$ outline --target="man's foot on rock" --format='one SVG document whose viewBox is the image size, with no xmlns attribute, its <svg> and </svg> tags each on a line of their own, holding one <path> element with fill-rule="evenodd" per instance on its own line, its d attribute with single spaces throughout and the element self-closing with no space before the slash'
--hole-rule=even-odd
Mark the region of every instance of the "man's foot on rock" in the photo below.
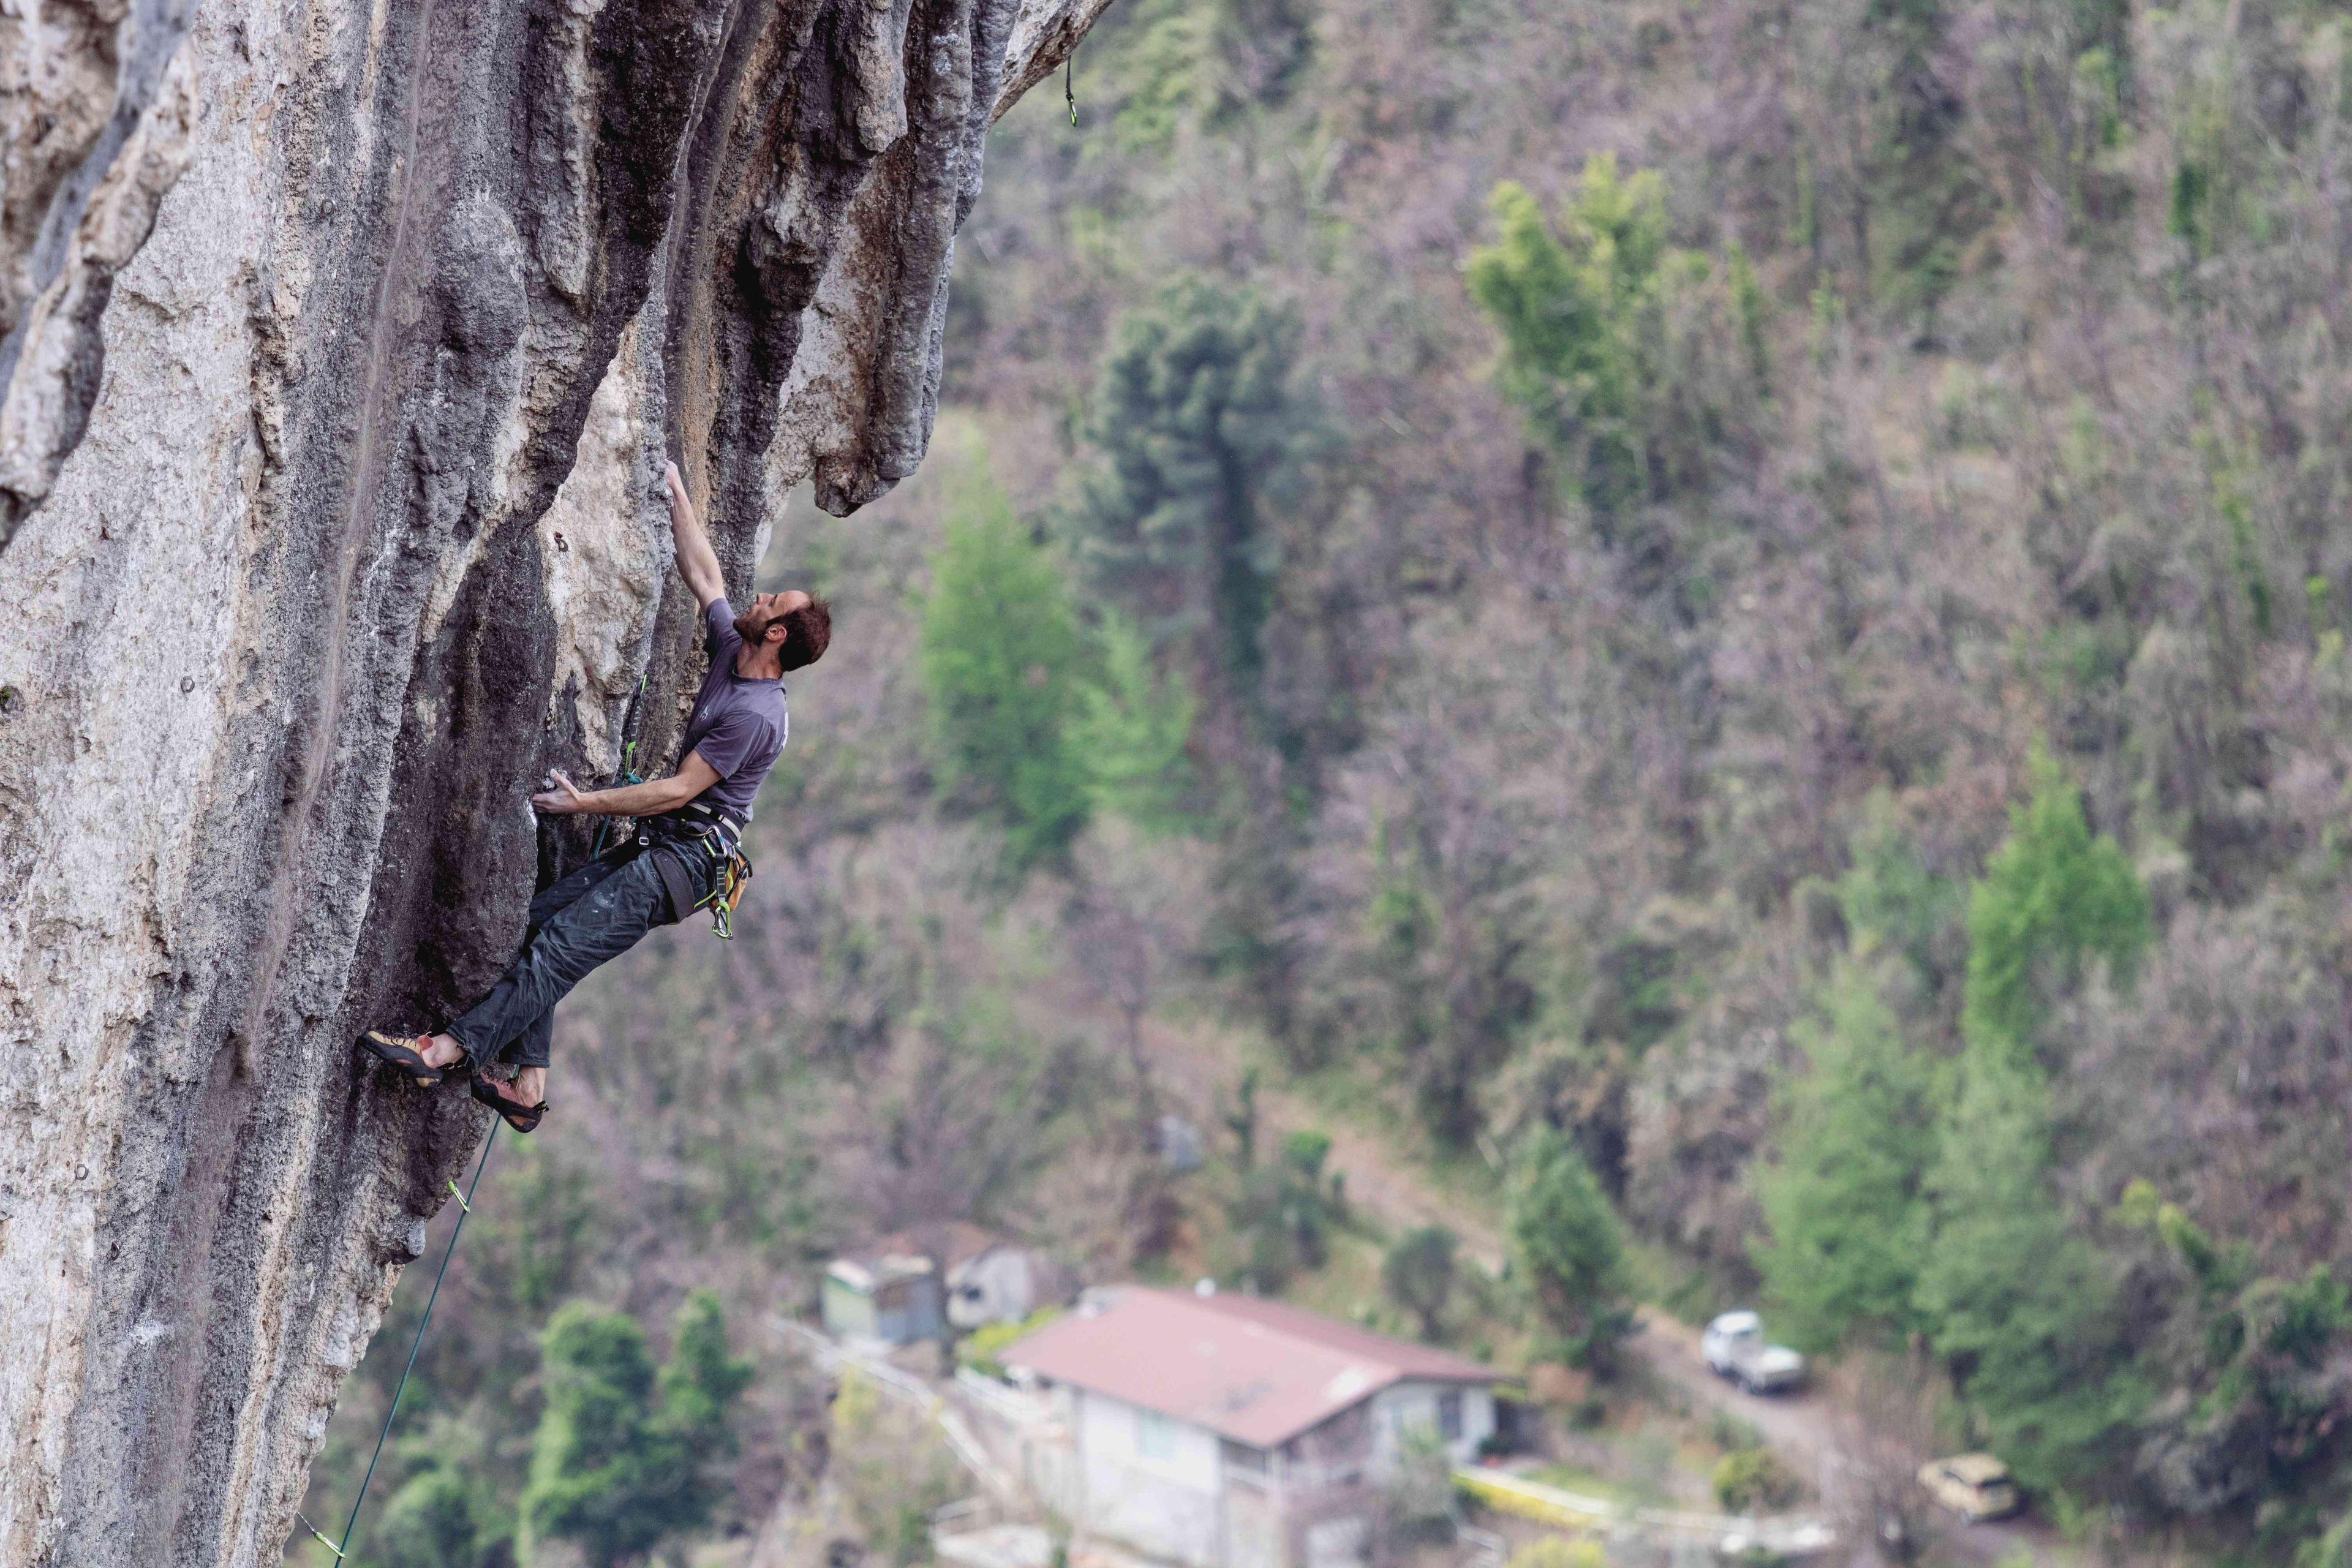
<svg viewBox="0 0 2352 1568">
<path fill-rule="evenodd" d="M 464 1066 L 470 1060 L 469 1053 L 454 1037 L 445 1034 L 425 1037 L 422 1053 L 428 1065 L 446 1071 Z"/>
<path fill-rule="evenodd" d="M 535 1103 L 505 1092 L 509 1087 L 478 1073 L 472 1080 L 469 1090 L 475 1099 L 492 1109 L 518 1133 L 530 1133 L 539 1125 L 549 1109 L 543 1099 Z"/>
<path fill-rule="evenodd" d="M 429 1050 L 432 1042 L 429 1037 L 399 1037 L 377 1030 L 369 1030 L 359 1038 L 360 1048 L 407 1073 L 418 1086 L 429 1087 L 439 1083 L 445 1075 L 446 1063 L 436 1063 L 430 1058 Z"/>
</svg>

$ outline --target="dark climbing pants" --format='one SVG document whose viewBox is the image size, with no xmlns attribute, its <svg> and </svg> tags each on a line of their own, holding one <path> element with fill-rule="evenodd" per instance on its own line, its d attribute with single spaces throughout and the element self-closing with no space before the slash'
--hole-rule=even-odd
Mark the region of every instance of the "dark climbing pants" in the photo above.
<svg viewBox="0 0 2352 1568">
<path fill-rule="evenodd" d="M 656 858 L 660 850 L 647 850 L 625 859 L 614 856 L 593 860 L 541 891 L 530 902 L 523 952 L 479 1003 L 448 1026 L 447 1031 L 481 1062 L 506 1059 L 526 1068 L 549 1066 L 554 1005 L 596 967 L 626 952 L 654 928 L 675 921 Z M 697 898 L 709 894 L 716 868 L 708 857 L 689 847 L 677 857 L 688 868 Z"/>
</svg>

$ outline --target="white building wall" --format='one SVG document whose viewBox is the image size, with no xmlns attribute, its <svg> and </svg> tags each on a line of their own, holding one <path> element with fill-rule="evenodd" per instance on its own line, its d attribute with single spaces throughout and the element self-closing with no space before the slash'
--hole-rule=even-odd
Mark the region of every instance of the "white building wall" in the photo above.
<svg viewBox="0 0 2352 1568">
<path fill-rule="evenodd" d="M 1493 1391 L 1487 1386 L 1406 1381 L 1386 1388 L 1374 1397 L 1374 1470 L 1384 1473 L 1393 1466 L 1401 1450 L 1403 1434 L 1419 1426 L 1433 1433 L 1440 1429 L 1440 1397 L 1456 1392 L 1461 1399 L 1461 1434 L 1447 1443 L 1448 1453 L 1457 1464 L 1474 1459 L 1481 1444 L 1497 1429 Z"/>
<path fill-rule="evenodd" d="M 1222 1489 L 1218 1439 L 1206 1429 L 1152 1415 L 1129 1404 L 1087 1391 L 1074 1391 L 1076 1439 L 1085 1481 L 1084 1526 L 1154 1557 L 1195 1568 L 1216 1568 L 1222 1558 Z M 1162 1441 L 1159 1453 L 1138 1440 L 1149 1432 Z"/>
<path fill-rule="evenodd" d="M 1030 1254 L 1019 1247 L 997 1247 L 965 1264 L 950 1277 L 949 1317 L 959 1327 L 970 1328 L 998 1321 L 1020 1321 L 1036 1307 L 1036 1291 Z"/>
</svg>

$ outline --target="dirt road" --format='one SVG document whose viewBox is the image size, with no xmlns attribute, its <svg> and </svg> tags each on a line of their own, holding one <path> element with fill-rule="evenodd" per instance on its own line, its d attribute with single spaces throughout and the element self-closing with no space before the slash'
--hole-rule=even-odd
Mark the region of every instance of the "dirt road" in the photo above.
<svg viewBox="0 0 2352 1568">
<path fill-rule="evenodd" d="M 1658 1378 L 1704 1408 L 1725 1410 L 1753 1426 L 1780 1457 L 1804 1476 L 1822 1499 L 1824 1512 L 1833 1518 L 1852 1510 L 1842 1508 L 1845 1447 L 1859 1437 L 1858 1428 L 1843 1412 L 1818 1394 L 1750 1395 L 1711 1373 L 1700 1356 L 1697 1331 L 1664 1314 L 1646 1309 L 1629 1349 L 1645 1361 Z M 2027 1518 L 1966 1525 L 1954 1519 L 1939 1521 L 1926 1561 L 1995 1564 L 2023 1558 L 2036 1564 L 2060 1564 L 2070 1561 L 2056 1534 L 2036 1520 Z M 1904 1457 L 1906 1468 L 1925 1461 L 1925 1455 Z M 1874 1434 L 1864 1440 L 1882 1446 L 1886 1439 Z"/>
</svg>

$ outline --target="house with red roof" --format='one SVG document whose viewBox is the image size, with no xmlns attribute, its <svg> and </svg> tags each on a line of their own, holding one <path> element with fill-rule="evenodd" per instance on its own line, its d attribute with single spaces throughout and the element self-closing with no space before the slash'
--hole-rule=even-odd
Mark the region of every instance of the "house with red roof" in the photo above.
<svg viewBox="0 0 2352 1568">
<path fill-rule="evenodd" d="M 1341 1568 L 1362 1561 L 1381 1505 L 1381 1489 L 1413 1433 L 1443 1446 L 1456 1462 L 1467 1461 L 1496 1428 L 1495 1373 L 1474 1361 L 1260 1299 L 1211 1291 L 1187 1293 L 1127 1286 L 1088 1291 L 1076 1310 L 1004 1350 L 1000 1359 L 1015 1378 L 1047 1393 L 1074 1452 L 1069 1468 L 1077 1496 L 1064 1502 L 1079 1528 L 1183 1568 Z"/>
</svg>

